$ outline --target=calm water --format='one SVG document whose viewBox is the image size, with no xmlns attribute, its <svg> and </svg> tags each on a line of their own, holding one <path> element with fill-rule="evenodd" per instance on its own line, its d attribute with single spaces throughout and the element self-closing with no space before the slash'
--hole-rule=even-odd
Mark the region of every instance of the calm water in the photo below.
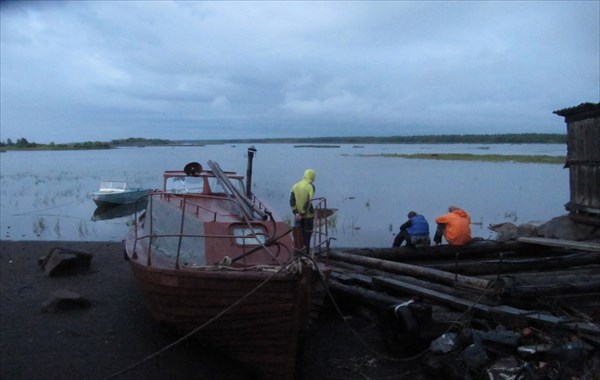
<svg viewBox="0 0 600 380">
<path fill-rule="evenodd" d="M 561 165 L 440 161 L 374 157 L 359 157 L 360 154 L 395 153 L 549 154 L 566 156 L 566 145 L 492 145 L 470 144 L 434 145 L 342 145 L 338 148 L 301 148 L 286 144 L 255 144 L 258 151 L 254 159 L 253 192 L 267 201 L 278 216 L 289 218 L 288 196 L 292 184 L 301 178 L 306 167 L 317 171 L 317 196 L 326 196 L 329 207 L 338 209 L 333 230 L 334 247 L 390 247 L 394 236 L 408 211 L 414 210 L 426 216 L 433 230 L 435 217 L 446 212 L 448 205 L 457 203 L 471 214 L 473 234 L 486 238 L 493 237 L 487 225 L 509 221 L 517 224 L 545 221 L 565 213 L 564 205 L 569 199 L 568 170 Z M 96 190 L 102 180 L 127 180 L 130 186 L 160 188 L 163 170 L 181 169 L 187 162 L 198 161 L 205 167 L 208 160 L 217 161 L 223 169 L 245 174 L 247 145 L 211 145 L 200 147 L 152 147 L 89 151 L 8 152 L 0 154 L 1 240 L 66 240 L 121 241 L 127 232 L 133 216 L 125 215 L 111 219 L 99 220 L 90 193 Z"/>
</svg>

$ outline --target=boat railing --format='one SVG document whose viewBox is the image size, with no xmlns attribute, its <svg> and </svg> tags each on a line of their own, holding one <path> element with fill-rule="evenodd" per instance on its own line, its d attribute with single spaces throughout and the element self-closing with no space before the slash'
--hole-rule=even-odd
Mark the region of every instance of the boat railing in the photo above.
<svg viewBox="0 0 600 380">
<path fill-rule="evenodd" d="M 226 202 L 230 202 L 237 206 L 236 200 L 232 198 L 217 195 L 203 194 L 196 194 L 192 195 L 163 193 L 158 193 L 152 194 L 172 201 L 178 202 L 178 206 L 182 209 L 186 209 L 193 214 L 197 216 L 202 212 L 205 212 L 212 215 L 213 221 L 218 221 L 218 216 L 230 216 L 230 214 L 223 214 L 203 205 L 194 202 L 195 198 L 213 199 Z M 254 203 L 263 213 L 269 211 L 261 202 L 257 202 L 255 197 Z"/>
<path fill-rule="evenodd" d="M 175 195 L 168 193 L 159 193 L 159 197 L 172 201 L 170 200 L 178 201 L 178 207 L 182 209 L 182 210 L 187 208 L 193 215 L 199 216 L 202 211 L 213 215 L 213 221 L 216 221 L 219 214 L 218 212 L 199 204 L 190 201 L 186 195 L 179 194 Z M 195 195 L 195 197 L 207 197 L 202 195 Z M 188 204 L 191 207 L 187 207 Z"/>
<path fill-rule="evenodd" d="M 242 247 L 243 252 L 255 250 L 259 246 L 264 246 L 262 243 L 258 244 L 245 244 L 246 240 L 263 241 L 267 241 L 273 237 L 263 232 L 257 232 L 251 221 L 244 218 L 242 224 L 246 224 L 251 232 L 242 236 L 234 234 L 222 234 L 218 235 L 210 234 L 200 234 L 186 233 L 184 230 L 186 213 L 198 216 L 203 212 L 212 216 L 212 221 L 218 221 L 220 216 L 224 218 L 231 217 L 231 214 L 224 214 L 192 201 L 195 198 L 213 198 L 220 201 L 232 202 L 237 205 L 235 199 L 220 196 L 199 194 L 191 195 L 177 195 L 161 192 L 156 192 L 148 195 L 148 205 L 151 205 L 146 210 L 145 220 L 149 225 L 146 233 L 139 234 L 139 228 L 133 229 L 134 237 L 133 258 L 137 260 L 137 245 L 140 240 L 148 240 L 147 263 L 148 267 L 152 265 L 153 239 L 170 238 L 177 239 L 175 268 L 180 268 L 180 259 L 182 244 L 185 239 L 233 239 L 237 240 L 241 239 L 244 243 Z M 179 230 L 167 233 L 158 233 L 153 225 L 154 221 L 151 214 L 153 201 L 153 197 L 159 197 L 170 201 L 179 207 L 181 216 L 178 225 Z M 138 213 L 136 209 L 135 220 L 139 222 Z M 262 203 L 258 202 L 263 209 L 268 212 Z"/>
<path fill-rule="evenodd" d="M 264 204 L 256 197 L 252 195 L 251 199 L 253 206 L 264 213 L 269 213 L 269 209 L 267 208 L 265 204 Z"/>
<path fill-rule="evenodd" d="M 134 246 L 132 255 L 133 259 L 137 259 L 137 245 L 140 240 L 149 240 L 147 251 L 147 266 L 152 266 L 152 260 L 153 250 L 152 239 L 159 238 L 177 238 L 180 245 L 183 239 L 199 238 L 206 239 L 234 239 L 239 238 L 239 236 L 230 234 L 223 235 L 201 234 L 181 234 L 177 233 L 169 234 L 153 234 L 141 235 L 136 232 Z M 244 248 L 240 256 L 246 256 L 247 253 L 263 247 L 258 245 L 250 245 L 246 246 L 243 246 Z M 175 269 L 180 269 L 180 247 L 179 245 L 174 265 Z M 258 240 L 260 236 L 266 236 L 262 234 L 249 234 L 244 236 L 244 239 L 254 239 Z"/>
<path fill-rule="evenodd" d="M 327 221 L 328 211 L 326 198 L 322 197 L 312 199 L 313 207 L 315 210 L 315 222 L 313 228 L 313 239 L 312 252 L 321 252 L 328 256 L 330 249 L 329 226 Z"/>
</svg>

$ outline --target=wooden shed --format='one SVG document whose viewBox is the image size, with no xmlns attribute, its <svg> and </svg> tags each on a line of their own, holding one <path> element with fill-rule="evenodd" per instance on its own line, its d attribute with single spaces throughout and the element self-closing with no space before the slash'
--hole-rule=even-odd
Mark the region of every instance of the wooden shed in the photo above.
<svg viewBox="0 0 600 380">
<path fill-rule="evenodd" d="M 564 117 L 567 125 L 567 156 L 565 167 L 569 169 L 570 187 L 570 200 L 565 206 L 572 220 L 581 223 L 600 225 L 600 103 L 583 103 L 578 106 L 554 111 L 553 113 Z"/>
</svg>

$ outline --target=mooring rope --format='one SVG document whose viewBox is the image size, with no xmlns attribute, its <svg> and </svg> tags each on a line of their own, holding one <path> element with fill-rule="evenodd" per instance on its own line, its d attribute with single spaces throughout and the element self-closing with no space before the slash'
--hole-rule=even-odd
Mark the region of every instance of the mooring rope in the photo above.
<svg viewBox="0 0 600 380">
<path fill-rule="evenodd" d="M 105 380 L 112 379 L 159 355 L 186 340 L 201 330 L 217 320 L 222 316 L 245 300 L 247 298 L 256 292 L 278 274 L 286 270 L 294 265 L 296 260 L 292 260 L 287 264 L 283 266 L 277 271 L 267 278 L 253 289 L 239 299 L 234 303 L 204 323 L 185 335 L 157 351 L 136 362 L 124 369 L 108 376 L 102 379 Z"/>
<path fill-rule="evenodd" d="M 50 210 L 62 207 L 76 202 L 80 202 L 79 198 L 62 204 L 57 205 L 43 209 L 30 211 L 21 213 L 13 214 L 10 216 L 22 216 L 27 215 L 34 214 Z"/>
</svg>

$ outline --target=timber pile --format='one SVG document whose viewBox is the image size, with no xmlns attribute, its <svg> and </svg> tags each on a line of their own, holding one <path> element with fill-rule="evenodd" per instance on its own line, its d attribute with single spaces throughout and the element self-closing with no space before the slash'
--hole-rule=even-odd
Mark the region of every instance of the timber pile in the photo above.
<svg viewBox="0 0 600 380">
<path fill-rule="evenodd" d="M 460 247 L 444 245 L 422 249 L 398 248 L 333 250 L 328 257 L 332 271 L 328 281 L 330 290 L 338 299 L 373 310 L 379 317 L 379 324 L 388 348 L 395 354 L 410 355 L 419 350 L 429 351 L 423 358 L 428 369 L 451 378 L 463 378 L 474 375 L 496 378 L 489 369 L 510 355 L 515 361 L 511 370 L 523 371 L 525 363 L 549 376 L 546 362 L 552 360 L 549 352 L 563 352 L 555 362 L 564 369 L 563 358 L 570 355 L 584 360 L 578 367 L 571 363 L 569 369 L 581 375 L 590 365 L 600 371 L 600 253 L 595 251 L 543 246 L 521 241 L 479 241 Z M 497 378 L 509 376 L 508 365 L 499 365 L 507 371 L 497 369 Z M 450 332 L 460 325 L 459 333 Z"/>
</svg>

